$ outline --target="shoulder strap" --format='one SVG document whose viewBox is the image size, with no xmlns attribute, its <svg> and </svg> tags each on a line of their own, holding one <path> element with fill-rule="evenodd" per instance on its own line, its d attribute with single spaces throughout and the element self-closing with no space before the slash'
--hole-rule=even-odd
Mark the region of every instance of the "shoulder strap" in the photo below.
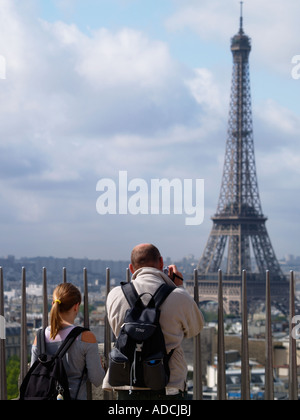
<svg viewBox="0 0 300 420">
<path fill-rule="evenodd" d="M 121 283 L 121 287 L 126 299 L 128 303 L 131 308 L 137 305 L 142 306 L 143 309 L 144 307 L 144 306 L 132 282 L 128 283 Z"/>
<path fill-rule="evenodd" d="M 91 331 L 87 328 L 79 327 L 75 327 L 68 335 L 58 350 L 55 356 L 54 357 L 62 359 L 76 339 L 79 335 L 85 331 Z M 87 367 L 85 366 L 83 371 L 81 375 L 80 381 L 77 389 L 76 394 L 74 399 L 77 400 L 78 396 L 82 383 L 84 375 L 87 373 Z"/>
<path fill-rule="evenodd" d="M 37 333 L 37 343 L 38 353 L 39 355 L 46 354 L 46 347 L 45 334 L 46 328 L 40 328 Z"/>
<path fill-rule="evenodd" d="M 156 309 L 160 308 L 161 306 L 167 298 L 173 291 L 177 287 L 174 287 L 170 286 L 165 283 L 159 287 L 153 296 L 153 298 L 155 305 Z"/>
<path fill-rule="evenodd" d="M 78 336 L 85 331 L 89 331 L 89 329 L 81 327 L 75 327 L 68 335 L 59 348 L 57 352 L 54 357 L 56 358 L 60 357 L 62 359 L 67 352 Z"/>
<path fill-rule="evenodd" d="M 145 307 L 140 298 L 132 282 L 128 283 L 121 283 L 122 290 L 131 308 L 138 305 Z M 163 283 L 157 290 L 150 301 L 148 305 L 149 307 L 154 301 L 154 306 L 158 309 L 163 303 L 174 289 L 176 288 Z"/>
</svg>

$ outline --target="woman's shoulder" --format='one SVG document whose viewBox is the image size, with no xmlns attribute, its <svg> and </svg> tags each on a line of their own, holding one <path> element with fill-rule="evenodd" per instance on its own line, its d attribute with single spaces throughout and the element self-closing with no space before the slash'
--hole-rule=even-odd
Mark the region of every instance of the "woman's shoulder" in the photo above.
<svg viewBox="0 0 300 420">
<path fill-rule="evenodd" d="M 84 331 L 81 335 L 81 341 L 86 343 L 90 343 L 92 344 L 97 343 L 97 341 L 95 335 L 90 331 Z M 34 341 L 33 345 L 37 346 L 37 335 L 34 340 Z M 46 339 L 47 337 L 47 332 L 51 331 L 50 330 L 49 326 L 46 330 Z"/>
<path fill-rule="evenodd" d="M 90 331 L 84 331 L 81 336 L 81 341 L 86 343 L 90 343 L 92 344 L 97 343 L 97 341 L 95 335 Z"/>
</svg>

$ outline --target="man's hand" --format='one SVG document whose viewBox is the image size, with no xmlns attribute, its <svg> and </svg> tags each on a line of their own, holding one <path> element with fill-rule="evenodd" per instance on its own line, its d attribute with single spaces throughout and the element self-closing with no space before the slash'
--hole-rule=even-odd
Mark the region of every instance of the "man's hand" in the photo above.
<svg viewBox="0 0 300 420">
<path fill-rule="evenodd" d="M 171 265 L 168 267 L 169 269 L 168 275 L 170 279 L 174 282 L 176 286 L 183 286 L 183 277 L 182 273 L 179 272 L 176 266 L 177 265 Z"/>
</svg>

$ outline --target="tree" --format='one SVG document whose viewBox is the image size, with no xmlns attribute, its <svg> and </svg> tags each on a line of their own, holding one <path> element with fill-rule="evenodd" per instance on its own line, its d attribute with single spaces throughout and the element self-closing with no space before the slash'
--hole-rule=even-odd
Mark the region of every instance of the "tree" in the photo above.
<svg viewBox="0 0 300 420">
<path fill-rule="evenodd" d="M 20 370 L 20 361 L 19 357 L 15 356 L 14 356 L 9 359 L 6 367 L 7 377 L 7 394 L 8 400 L 14 399 L 18 397 L 19 393 L 18 380 L 19 380 Z"/>
</svg>

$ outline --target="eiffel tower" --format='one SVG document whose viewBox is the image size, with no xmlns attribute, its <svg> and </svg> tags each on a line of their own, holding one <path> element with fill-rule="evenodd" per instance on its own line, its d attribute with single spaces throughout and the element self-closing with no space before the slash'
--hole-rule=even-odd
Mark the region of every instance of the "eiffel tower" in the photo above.
<svg viewBox="0 0 300 420">
<path fill-rule="evenodd" d="M 233 70 L 228 134 L 221 190 L 216 215 L 212 217 L 213 227 L 198 267 L 201 300 L 217 297 L 217 280 L 219 268 L 223 270 L 224 309 L 229 313 L 239 312 L 241 299 L 241 275 L 243 270 L 247 270 L 247 287 L 249 300 L 262 299 L 265 295 L 265 287 L 266 271 L 269 269 L 274 299 L 287 297 L 288 289 L 288 284 L 275 255 L 266 227 L 267 218 L 263 213 L 260 198 L 256 170 L 254 147 L 251 101 L 249 63 L 249 58 L 251 50 L 251 39 L 244 33 L 243 24 L 243 3 L 241 4 L 240 32 L 231 39 L 231 49 L 233 56 Z"/>
</svg>

